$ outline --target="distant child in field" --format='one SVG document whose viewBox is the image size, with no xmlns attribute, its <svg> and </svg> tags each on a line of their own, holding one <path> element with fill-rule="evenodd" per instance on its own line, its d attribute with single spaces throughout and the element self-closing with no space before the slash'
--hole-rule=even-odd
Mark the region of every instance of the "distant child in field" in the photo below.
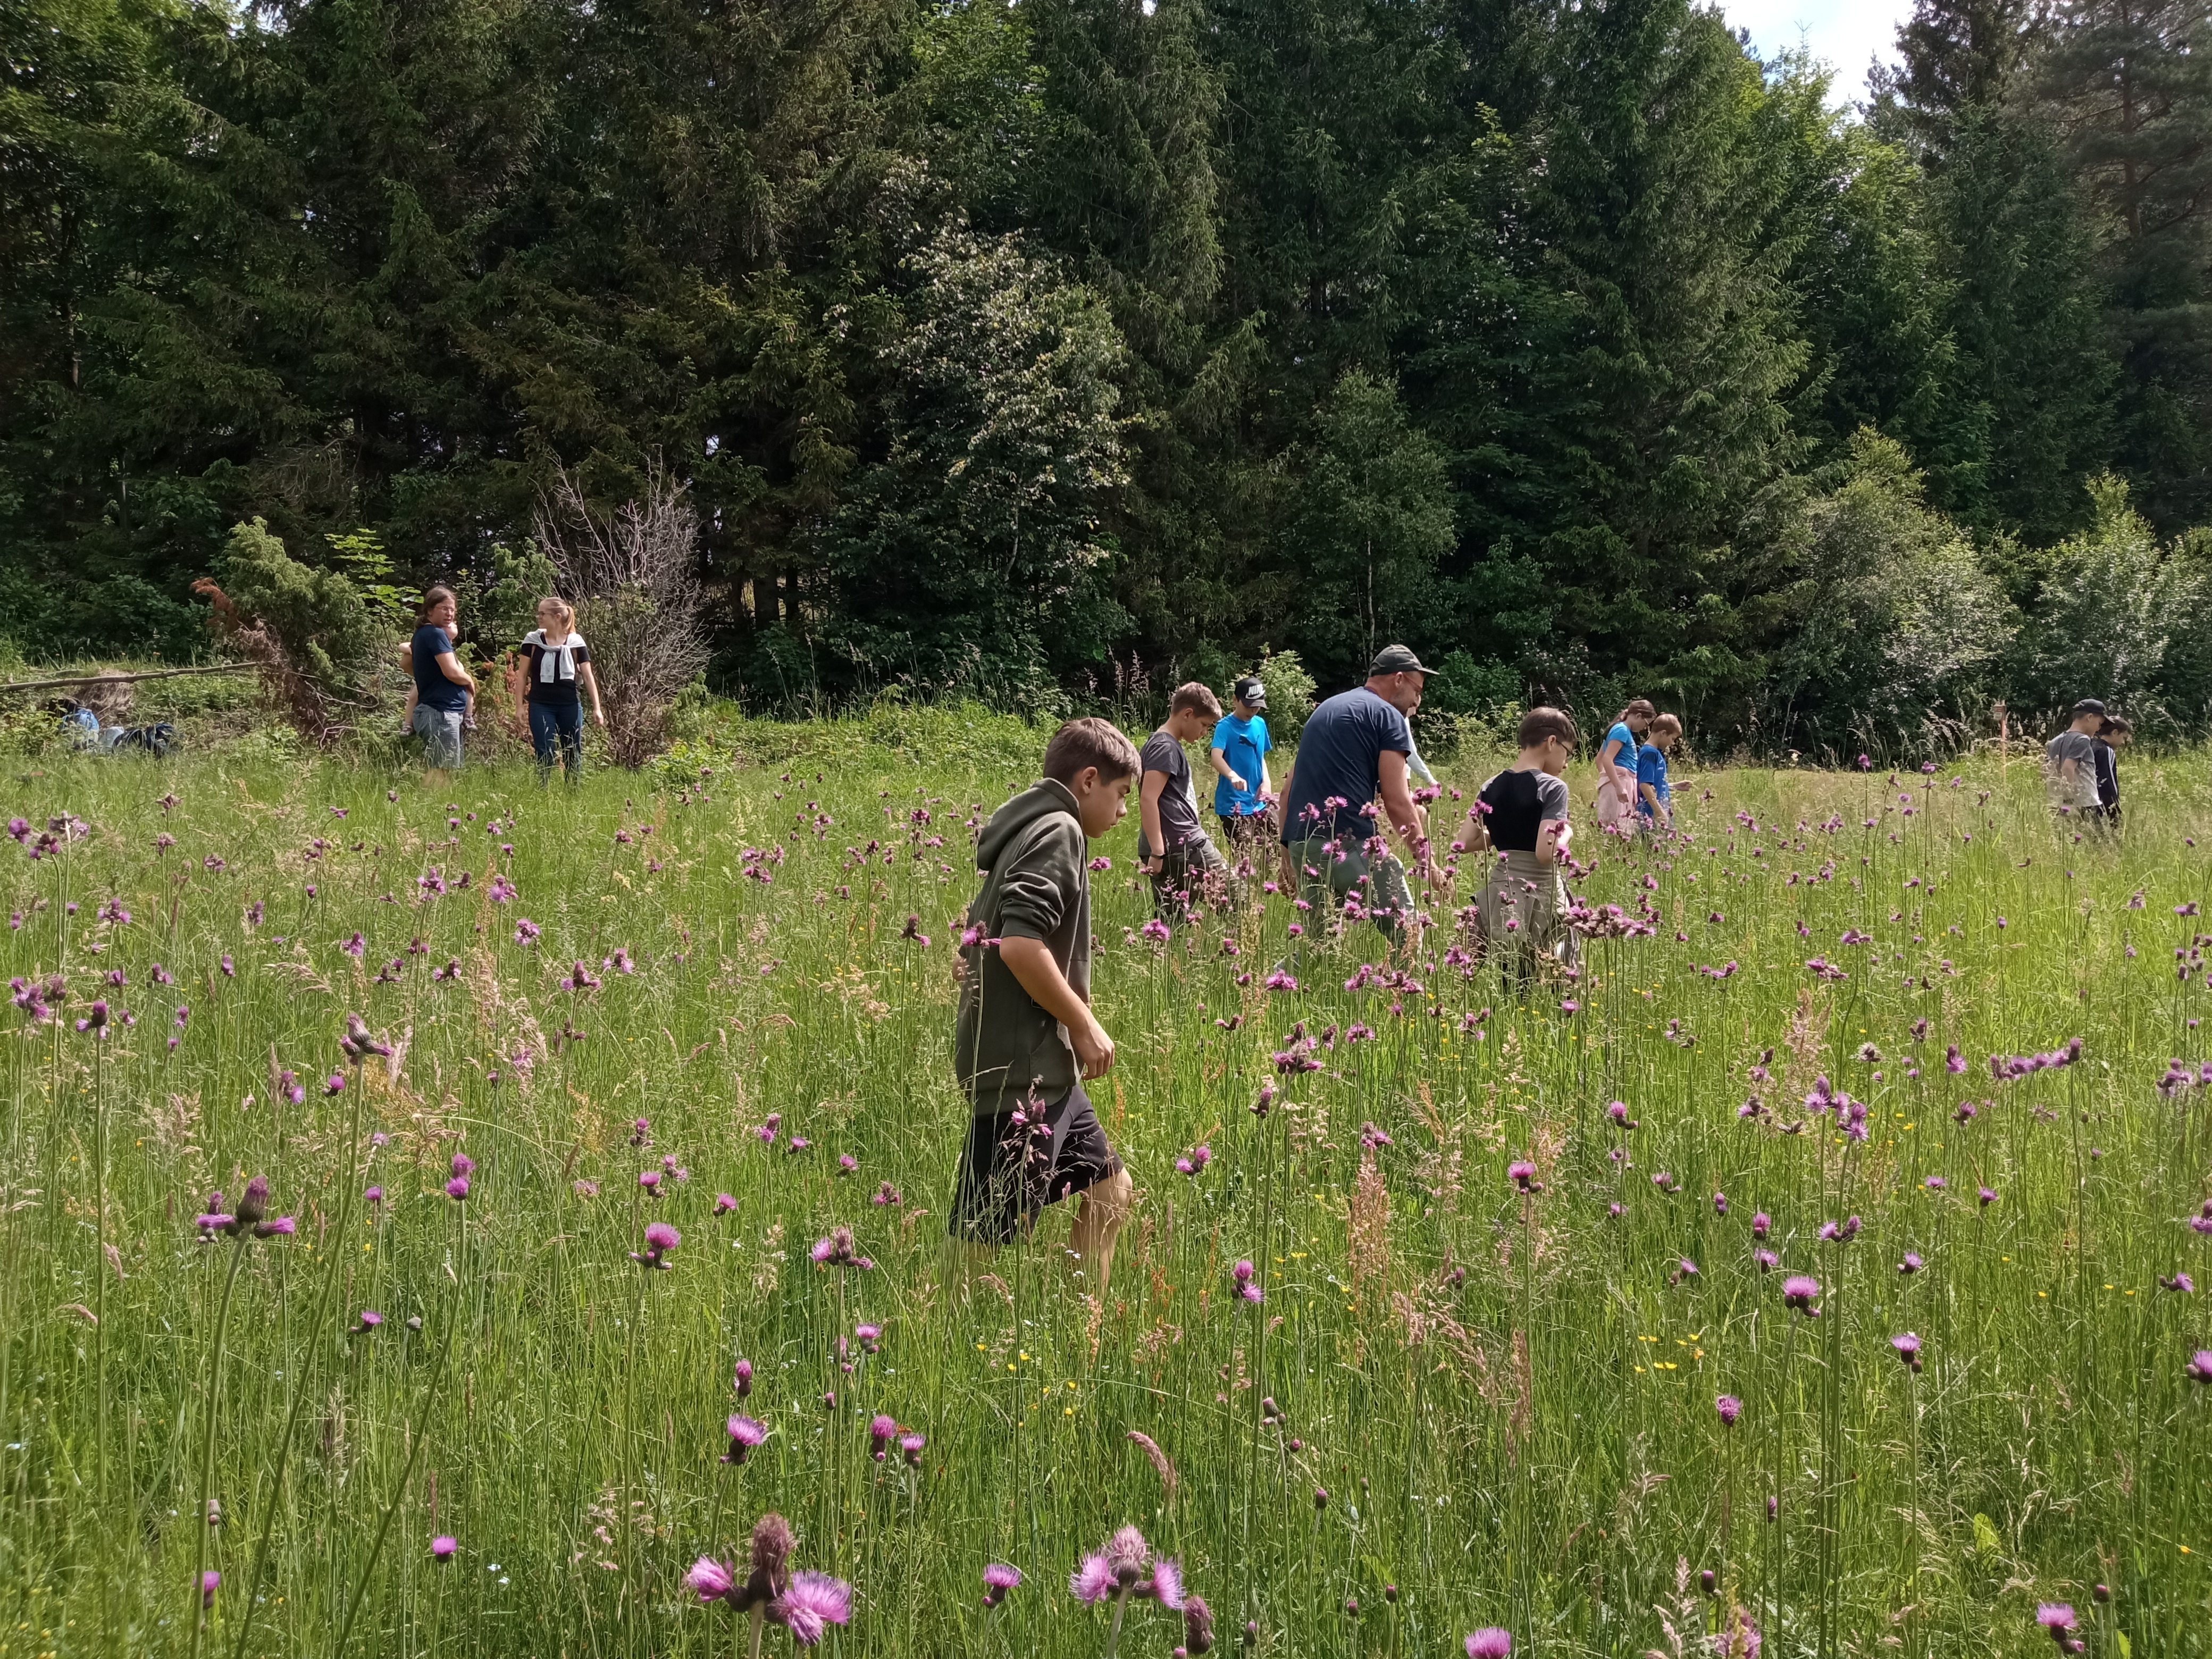
<svg viewBox="0 0 2212 1659">
<path fill-rule="evenodd" d="M 1674 714 L 1663 713 L 1653 717 L 1647 738 L 1638 752 L 1638 828 L 1648 832 L 1656 828 L 1672 829 L 1671 788 L 1668 775 L 1668 755 L 1681 734 L 1681 722 Z"/>
<path fill-rule="evenodd" d="M 1635 802 L 1638 799 L 1638 757 L 1640 745 L 1656 713 L 1650 701 L 1638 697 L 1625 707 L 1602 741 L 1597 758 L 1598 783 L 1596 809 L 1599 826 L 1627 829 L 1632 825 Z"/>
<path fill-rule="evenodd" d="M 574 607 L 556 595 L 540 599 L 536 609 L 539 627 L 525 635 L 521 647 L 525 660 L 525 681 L 520 713 L 532 735 L 541 787 L 548 781 L 557 753 L 568 783 L 574 784 L 580 778 L 582 713 L 579 686 L 590 691 L 594 720 L 604 728 L 605 719 L 594 672 L 584 637 L 574 630 Z"/>
<path fill-rule="evenodd" d="M 1146 740 L 1140 755 L 1139 855 L 1142 870 L 1152 878 L 1156 915 L 1164 921 L 1178 925 L 1188 913 L 1191 896 L 1212 872 L 1219 887 L 1227 878 L 1227 863 L 1200 823 L 1191 769 L 1183 744 L 1205 739 L 1223 716 L 1218 700 L 1209 687 L 1194 681 L 1178 687 L 1172 695 L 1169 719 Z"/>
<path fill-rule="evenodd" d="M 472 716 L 476 682 L 455 655 L 457 600 L 451 588 L 435 585 L 425 592 L 416 630 L 402 653 L 402 665 L 412 676 L 412 684 L 403 717 L 406 728 L 424 737 L 428 769 L 427 782 L 442 782 L 446 772 L 462 764 L 464 726 Z"/>
<path fill-rule="evenodd" d="M 1516 732 L 1519 753 L 1514 766 L 1489 778 L 1479 793 L 1468 841 L 1469 848 L 1492 850 L 1498 856 L 1476 906 L 1477 954 L 1502 951 L 1509 975 L 1524 980 L 1546 962 L 1568 967 L 1577 959 L 1577 936 L 1564 924 L 1569 901 L 1559 866 L 1571 836 L 1569 791 L 1563 775 L 1578 737 L 1571 717 L 1558 708 L 1540 706 L 1525 714 Z"/>
<path fill-rule="evenodd" d="M 1133 1182 L 1105 1137 L 1082 1085 L 1111 1069 L 1116 1048 L 1091 1010 L 1091 918 L 1087 878 L 1088 842 L 1107 834 L 1123 816 L 1140 763 L 1131 741 L 1107 720 L 1087 717 L 1064 723 L 1047 745 L 1042 781 L 994 812 L 979 837 L 976 858 L 985 882 L 965 916 L 956 1035 L 956 1073 L 973 1106 L 948 1229 L 955 1241 L 992 1247 L 1027 1231 L 1042 1208 L 1076 1193 L 1084 1196 L 1069 1237 L 1091 1296 L 1104 1299 L 1118 1232 L 1129 1211 Z"/>
<path fill-rule="evenodd" d="M 2099 799 L 2099 815 L 2108 830 L 2118 830 L 2122 814 L 2117 771 L 2117 751 L 2128 744 L 2132 736 L 2132 724 L 2124 716 L 2105 717 L 2094 743 L 2095 776 Z"/>
<path fill-rule="evenodd" d="M 1265 848 L 1273 839 L 1268 824 L 1268 809 L 1274 793 L 1267 757 L 1273 745 L 1266 718 L 1267 701 L 1264 682 L 1249 675 L 1234 682 L 1231 710 L 1216 723 L 1211 740 L 1210 760 L 1217 775 L 1213 806 L 1222 823 L 1228 847 L 1245 859 Z"/>
</svg>

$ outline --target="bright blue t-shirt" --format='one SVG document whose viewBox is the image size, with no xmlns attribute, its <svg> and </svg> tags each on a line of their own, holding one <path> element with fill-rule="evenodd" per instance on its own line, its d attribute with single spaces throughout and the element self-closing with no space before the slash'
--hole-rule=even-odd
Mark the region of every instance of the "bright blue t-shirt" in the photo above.
<svg viewBox="0 0 2212 1659">
<path fill-rule="evenodd" d="M 1614 763 L 1632 780 L 1636 777 L 1640 765 L 1638 740 L 1625 721 L 1614 723 L 1600 744 L 1601 757 L 1607 746 L 1616 742 L 1620 745 L 1614 757 Z M 1601 770 L 1601 782 L 1606 775 Z"/>
<path fill-rule="evenodd" d="M 1232 789 L 1227 778 L 1217 775 L 1214 794 L 1215 812 L 1222 817 L 1252 815 L 1264 809 L 1259 793 L 1263 757 L 1272 750 L 1271 737 L 1264 716 L 1255 714 L 1247 719 L 1225 714 L 1216 726 L 1211 739 L 1211 747 L 1221 750 L 1227 766 L 1244 780 L 1247 787 L 1242 791 Z"/>
<path fill-rule="evenodd" d="M 443 629 L 425 623 L 415 630 L 410 642 L 413 672 L 419 706 L 445 712 L 461 712 L 467 707 L 467 694 L 465 686 L 447 678 L 436 661 L 439 655 L 453 651 L 453 641 Z"/>
<path fill-rule="evenodd" d="M 1659 802 L 1663 805 L 1671 802 L 1667 756 L 1655 745 L 1645 744 L 1638 750 L 1637 775 L 1639 785 L 1651 785 Z M 1650 804 L 1644 799 L 1639 787 L 1637 803 L 1637 811 L 1647 817 L 1654 816 Z"/>
</svg>

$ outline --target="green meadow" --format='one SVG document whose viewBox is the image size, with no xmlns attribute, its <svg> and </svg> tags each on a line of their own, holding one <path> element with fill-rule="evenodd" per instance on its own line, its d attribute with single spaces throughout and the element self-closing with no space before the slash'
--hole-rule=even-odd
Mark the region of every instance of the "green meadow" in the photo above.
<svg viewBox="0 0 2212 1659">
<path fill-rule="evenodd" d="M 0 1063 L 0 1655 L 743 1655 L 750 1622 L 684 1587 L 698 1557 L 734 1558 L 762 1512 L 789 1518 L 799 1565 L 849 1581 L 853 1615 L 822 1644 L 836 1656 L 1103 1654 L 1113 1614 L 1069 1593 L 1079 1559 L 1133 1524 L 1211 1607 L 1220 1652 L 1304 1656 L 1456 1656 L 1476 1627 L 1510 1629 L 1516 1655 L 1632 1656 L 1744 1650 L 1785 1656 L 2042 1654 L 2039 1605 L 2065 1602 L 2099 1659 L 2212 1654 L 2211 1393 L 2190 1370 L 2212 1338 L 2212 1099 L 2204 1034 L 2212 786 L 2203 755 L 2126 762 L 2129 820 L 2118 840 L 2053 823 L 2033 763 L 1987 753 L 1929 772 L 1687 769 L 1677 837 L 1640 847 L 1579 830 L 1595 927 L 1577 979 L 1518 988 L 1463 950 L 1474 860 L 1428 891 L 1420 950 L 1391 963 L 1373 929 L 1310 916 L 1293 989 L 1267 988 L 1298 913 L 1255 872 L 1237 902 L 1149 939 L 1131 820 L 1096 848 L 1097 1000 L 1120 1056 L 1090 1091 L 1139 1194 L 1108 1285 L 1071 1273 L 1065 1212 L 963 1275 L 943 1226 L 967 1111 L 950 1068 L 955 949 L 981 820 L 1031 775 L 1042 732 L 955 718 L 757 728 L 567 791 L 501 764 L 427 790 L 419 775 L 331 758 L 53 761 L 0 778 L 23 838 L 0 845 L 0 954 L 18 986 Z M 200 1237 L 261 1176 L 290 1234 Z M 1185 1623 L 1145 1600 L 1126 1607 L 1119 1652 L 1168 1656 Z M 1466 757 L 1431 811 L 1458 824 L 1486 769 Z M 811 1247 L 842 1224 L 872 1266 L 817 1266 Z M 338 1046 L 353 1014 L 395 1052 L 350 1061 Z M 768 1429 L 744 1462 L 726 1461 L 735 1412 Z M 987 1608 L 980 1571 L 996 1561 L 1025 1581 Z M 681 1233 L 657 1270 L 638 1261 L 651 1222 Z M 924 1443 L 871 1453 L 878 1413 Z"/>
</svg>

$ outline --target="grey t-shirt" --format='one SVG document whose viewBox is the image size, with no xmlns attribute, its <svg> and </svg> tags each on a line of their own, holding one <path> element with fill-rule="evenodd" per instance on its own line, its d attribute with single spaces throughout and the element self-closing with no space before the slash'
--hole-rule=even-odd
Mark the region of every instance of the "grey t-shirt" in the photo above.
<svg viewBox="0 0 2212 1659">
<path fill-rule="evenodd" d="M 2097 804 L 2095 742 L 2089 735 L 2070 729 L 2060 732 L 2045 745 L 2047 772 L 2054 792 L 2069 805 L 2094 805 Z M 2069 760 L 2077 763 L 2077 772 L 2069 785 L 2061 775 L 2060 767 Z"/>
<path fill-rule="evenodd" d="M 1190 765 L 1182 744 L 1164 728 L 1154 732 L 1139 751 L 1142 774 L 1161 773 L 1167 780 L 1158 799 L 1159 821 L 1167 851 L 1172 850 L 1203 838 Z M 1139 837 L 1140 853 L 1148 858 L 1151 849 L 1145 848 L 1140 818 Z"/>
</svg>

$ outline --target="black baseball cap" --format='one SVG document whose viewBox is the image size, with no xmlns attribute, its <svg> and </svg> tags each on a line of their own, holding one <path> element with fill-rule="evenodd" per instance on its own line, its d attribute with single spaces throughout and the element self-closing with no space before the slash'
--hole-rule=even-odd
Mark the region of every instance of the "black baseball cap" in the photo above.
<svg viewBox="0 0 2212 1659">
<path fill-rule="evenodd" d="M 1238 679 L 1232 684 L 1232 696 L 1235 700 L 1254 708 L 1263 709 L 1267 708 L 1267 699 L 1264 684 L 1257 676 L 1249 676 Z"/>
<path fill-rule="evenodd" d="M 2090 715 L 2105 716 L 2107 713 L 2106 705 L 2100 699 L 2086 698 L 2078 702 L 2074 707 L 2073 712 L 2075 716 Z"/>
<path fill-rule="evenodd" d="M 1370 663 L 1370 678 L 1410 672 L 1425 674 L 1434 672 L 1423 664 L 1411 648 L 1401 644 L 1392 644 L 1382 648 Z"/>
</svg>

